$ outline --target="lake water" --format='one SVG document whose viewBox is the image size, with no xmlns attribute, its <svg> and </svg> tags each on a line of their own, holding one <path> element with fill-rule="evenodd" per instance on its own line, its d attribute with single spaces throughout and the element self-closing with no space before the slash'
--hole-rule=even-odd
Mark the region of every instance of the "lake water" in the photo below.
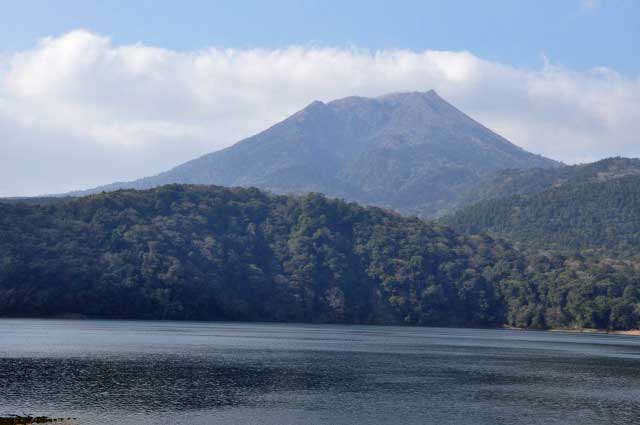
<svg viewBox="0 0 640 425">
<path fill-rule="evenodd" d="M 358 424 L 640 424 L 640 337 L 497 330 L 286 324 L 101 321 L 27 320 L 0 319 L 0 415 L 25 413 L 77 417 L 79 424 Z"/>
</svg>

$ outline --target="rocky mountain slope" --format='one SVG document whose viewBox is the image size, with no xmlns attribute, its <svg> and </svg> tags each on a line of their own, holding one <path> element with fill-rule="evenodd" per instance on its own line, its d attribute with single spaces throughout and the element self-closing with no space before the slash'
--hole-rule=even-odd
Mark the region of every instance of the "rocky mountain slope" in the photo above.
<svg viewBox="0 0 640 425">
<path fill-rule="evenodd" d="M 190 161 L 158 175 L 130 182 L 118 183 L 75 194 L 80 195 L 124 188 L 144 189 L 172 183 L 211 184 L 226 186 L 252 186 L 278 193 L 318 192 L 331 196 L 394 209 L 403 213 L 429 217 L 444 213 L 457 201 L 468 185 L 498 170 L 513 168 L 553 167 L 559 163 L 523 150 L 475 121 L 448 103 L 433 91 L 392 94 L 376 98 L 350 97 L 326 103 L 316 101 L 297 113 L 268 129 L 227 148 Z"/>
</svg>

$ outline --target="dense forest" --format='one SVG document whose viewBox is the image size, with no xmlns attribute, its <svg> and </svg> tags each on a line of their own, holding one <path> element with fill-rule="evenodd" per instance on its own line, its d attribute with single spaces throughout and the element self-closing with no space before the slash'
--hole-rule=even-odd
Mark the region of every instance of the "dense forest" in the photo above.
<svg viewBox="0 0 640 425">
<path fill-rule="evenodd" d="M 575 185 L 611 181 L 619 178 L 633 176 L 640 176 L 640 159 L 613 157 L 590 163 L 568 166 L 537 168 L 505 169 L 483 176 L 460 191 L 457 201 L 450 206 L 448 213 L 452 213 L 466 206 L 472 205 L 481 201 L 504 198 L 516 195 L 528 195 L 538 193 L 565 185 Z"/>
<path fill-rule="evenodd" d="M 314 194 L 299 197 L 270 195 L 255 189 L 229 189 L 213 186 L 171 185 L 145 191 L 126 190 L 41 205 L 21 203 L 0 203 L 0 316 L 47 316 L 80 315 L 91 317 L 180 319 L 208 319 L 474 326 L 508 325 L 537 328 L 578 326 L 617 329 L 637 328 L 640 324 L 640 271 L 633 261 L 586 258 L 579 255 L 521 251 L 488 236 L 463 236 L 444 226 Z"/>
<path fill-rule="evenodd" d="M 517 195 L 509 197 L 484 201 L 461 210 L 442 221 L 460 232 L 471 234 L 485 232 L 497 237 L 505 238 L 522 246 L 528 247 L 563 250 L 600 251 L 619 257 L 626 257 L 637 254 L 640 247 L 640 176 L 626 176 L 607 181 L 598 181 L 580 184 L 568 184 L 538 193 L 527 195 Z"/>
</svg>

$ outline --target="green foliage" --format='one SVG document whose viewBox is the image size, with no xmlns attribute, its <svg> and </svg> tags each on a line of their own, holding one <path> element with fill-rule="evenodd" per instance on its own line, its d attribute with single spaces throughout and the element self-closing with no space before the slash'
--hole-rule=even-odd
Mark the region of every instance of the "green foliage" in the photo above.
<svg viewBox="0 0 640 425">
<path fill-rule="evenodd" d="M 440 216 L 455 212 L 463 207 L 475 204 L 482 201 L 511 197 L 518 195 L 530 195 L 566 185 L 580 185 L 584 184 L 611 181 L 619 178 L 633 176 L 640 176 L 640 159 L 616 157 L 601 160 L 596 162 L 571 166 L 561 166 L 541 168 L 525 168 L 500 170 L 494 173 L 487 174 L 462 187 L 457 192 L 457 197 L 447 205 L 443 206 Z"/>
<path fill-rule="evenodd" d="M 640 321 L 640 264 L 636 262 L 596 258 L 586 258 L 579 255 L 568 255 L 546 252 L 540 252 L 528 256 L 526 268 L 521 275 L 516 275 L 500 283 L 500 290 L 503 298 L 508 305 L 506 323 L 512 326 L 530 328 L 565 327 L 574 328 L 623 329 L 638 329 Z"/>
<path fill-rule="evenodd" d="M 0 316 L 31 316 L 83 315 L 93 317 L 180 319 L 210 319 L 474 326 L 509 325 L 539 328 L 554 326 L 586 326 L 623 329 L 637 327 L 640 315 L 640 274 L 633 263 L 544 253 L 529 256 L 489 236 L 463 236 L 446 227 L 374 208 L 367 208 L 315 194 L 299 197 L 269 195 L 256 189 L 225 189 L 220 187 L 170 185 L 147 191 L 120 191 L 49 204 L 0 203 Z"/>
<path fill-rule="evenodd" d="M 492 325 L 502 322 L 500 299 L 486 277 L 496 254 L 491 249 L 478 249 L 484 241 L 456 236 L 449 230 L 373 208 L 365 208 L 315 194 L 302 197 L 271 196 L 255 189 L 225 189 L 218 187 L 172 185 L 148 191 L 121 191 L 47 205 L 0 204 L 0 314 L 40 316 L 79 314 L 96 317 L 310 321 L 327 322 Z"/>
<path fill-rule="evenodd" d="M 520 195 L 486 201 L 464 209 L 442 221 L 459 231 L 470 234 L 486 232 L 494 236 L 501 237 L 525 247 L 565 250 L 596 250 L 627 257 L 631 253 L 636 253 L 640 247 L 640 176 L 628 176 L 606 181 L 601 181 L 579 184 L 565 184 L 560 187 L 529 195 Z"/>
</svg>

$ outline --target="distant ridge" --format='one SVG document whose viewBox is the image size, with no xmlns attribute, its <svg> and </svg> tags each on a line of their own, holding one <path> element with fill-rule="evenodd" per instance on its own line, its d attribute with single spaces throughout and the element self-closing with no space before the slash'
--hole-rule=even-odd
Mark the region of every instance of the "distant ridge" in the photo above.
<svg viewBox="0 0 640 425">
<path fill-rule="evenodd" d="M 636 256 L 640 247 L 640 159 L 620 158 L 610 158 L 593 163 L 554 169 L 508 171 L 491 177 L 497 184 L 487 181 L 479 182 L 476 193 L 485 200 L 458 210 L 455 214 L 443 218 L 442 222 L 457 230 L 469 234 L 485 233 L 506 239 L 525 247 L 586 252 L 588 250 L 604 251 L 617 257 Z M 486 189 L 484 194 L 479 187 L 483 184 Z"/>
<path fill-rule="evenodd" d="M 444 100 L 434 90 L 426 92 L 394 93 L 375 98 L 349 97 L 326 103 L 316 101 L 279 123 L 256 135 L 243 140 L 228 148 L 205 155 L 157 175 L 129 182 L 121 182 L 70 194 L 82 195 L 126 188 L 145 189 L 171 183 L 210 184 L 226 186 L 252 186 L 278 193 L 319 192 L 331 196 L 394 209 L 404 213 L 426 217 L 440 215 L 450 209 L 467 185 L 495 171 L 510 168 L 554 167 L 559 163 L 524 150 L 475 121 Z"/>
</svg>

